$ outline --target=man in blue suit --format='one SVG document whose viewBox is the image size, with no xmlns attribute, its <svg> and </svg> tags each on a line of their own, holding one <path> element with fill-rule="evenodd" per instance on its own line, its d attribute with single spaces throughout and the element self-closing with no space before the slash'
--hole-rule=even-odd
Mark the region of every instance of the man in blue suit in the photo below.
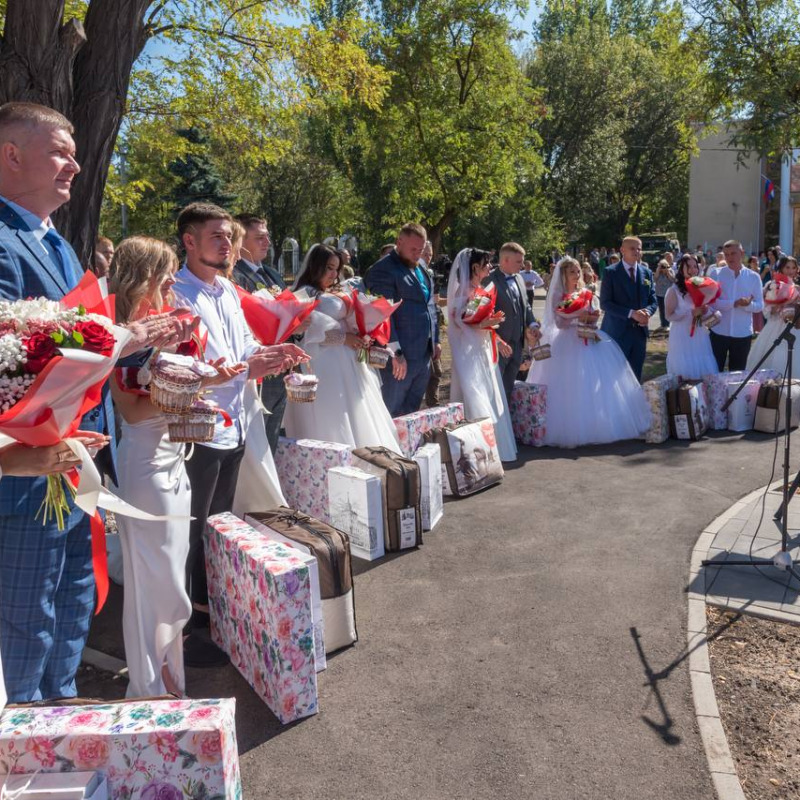
<svg viewBox="0 0 800 800">
<path fill-rule="evenodd" d="M 47 490 L 45 478 L 7 477 L 0 482 L 0 650 L 9 702 L 22 702 L 75 696 L 75 676 L 88 632 L 94 601 L 94 582 L 89 521 L 83 512 L 74 508 L 63 531 L 34 519 Z M 69 199 L 72 181 L 79 172 L 70 121 L 54 110 L 29 103 L 10 103 L 0 106 L 0 297 L 12 300 L 41 296 L 57 301 L 78 284 L 83 272 L 74 251 L 50 224 L 50 215 Z M 190 327 L 173 317 L 163 316 L 132 327 L 132 343 L 126 347 L 127 354 L 149 344 L 163 345 L 180 341 Z M 84 431 L 97 432 L 100 441 L 114 433 L 113 410 L 107 391 L 100 405 L 85 415 L 80 426 Z M 108 457 L 102 466 L 114 478 L 113 443 L 102 452 Z"/>
<path fill-rule="evenodd" d="M 649 268 L 639 261 L 642 250 L 642 241 L 635 237 L 625 237 L 620 248 L 622 259 L 619 263 L 606 267 L 601 285 L 600 306 L 605 315 L 600 328 L 618 343 L 639 381 L 641 379 L 649 333 L 649 320 L 658 308 L 653 277 Z"/>
<path fill-rule="evenodd" d="M 440 358 L 439 332 L 432 280 L 426 270 L 421 267 L 419 262 L 427 237 L 425 229 L 417 223 L 408 223 L 402 227 L 393 250 L 373 265 L 366 274 L 364 281 L 368 291 L 402 303 L 391 317 L 391 339 L 389 346 L 394 354 L 391 360 L 391 369 L 387 368 L 382 371 L 382 394 L 391 416 L 399 416 L 418 411 L 429 380 L 431 358 Z"/>
</svg>

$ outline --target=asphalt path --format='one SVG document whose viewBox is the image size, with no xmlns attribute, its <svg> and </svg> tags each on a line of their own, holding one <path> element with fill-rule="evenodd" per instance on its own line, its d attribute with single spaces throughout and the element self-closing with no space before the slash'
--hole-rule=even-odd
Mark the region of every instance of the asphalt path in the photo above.
<svg viewBox="0 0 800 800">
<path fill-rule="evenodd" d="M 282 727 L 234 670 L 188 671 L 188 691 L 195 697 L 234 696 L 245 798 L 356 800 L 362 798 L 602 800 L 710 800 L 714 795 L 692 705 L 686 647 L 686 591 L 691 550 L 702 528 L 741 496 L 768 481 L 773 453 L 772 441 L 760 434 L 719 434 L 697 443 L 671 441 L 655 447 L 636 442 L 566 451 L 524 448 L 502 484 L 474 497 L 446 503 L 444 519 L 420 549 L 370 564 L 359 561 L 355 586 L 359 644 L 331 658 L 319 678 L 320 714 Z M 118 591 L 92 630 L 92 646 L 110 653 L 119 648 Z M 125 687 L 83 676 L 81 694 L 111 696 Z"/>
</svg>

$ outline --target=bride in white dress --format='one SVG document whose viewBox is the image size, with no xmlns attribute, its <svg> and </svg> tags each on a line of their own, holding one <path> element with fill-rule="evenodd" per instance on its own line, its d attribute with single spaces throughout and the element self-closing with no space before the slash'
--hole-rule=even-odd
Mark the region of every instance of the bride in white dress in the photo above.
<svg viewBox="0 0 800 800">
<path fill-rule="evenodd" d="M 676 281 L 668 290 L 665 296 L 666 317 L 670 322 L 667 359 L 666 364 L 668 374 L 679 376 L 685 380 L 700 380 L 706 375 L 719 373 L 718 366 L 713 353 L 708 329 L 700 323 L 700 318 L 708 313 L 708 307 L 704 306 L 696 308 L 686 290 L 685 285 L 688 279 L 699 275 L 700 271 L 695 257 L 686 253 L 681 258 L 678 265 Z M 695 330 L 692 335 L 693 321 Z"/>
<path fill-rule="evenodd" d="M 292 438 L 308 438 L 345 444 L 356 447 L 383 446 L 400 454 L 400 446 L 395 426 L 383 400 L 377 372 L 365 363 L 358 360 L 358 351 L 367 343 L 359 336 L 350 289 L 340 293 L 338 289 L 341 258 L 335 249 L 317 243 L 308 253 L 292 291 L 302 289 L 319 297 L 319 304 L 310 316 L 310 324 L 303 338 L 303 348 L 311 358 L 308 368 L 319 380 L 315 402 L 308 403 L 288 402 L 284 418 L 287 435 Z"/>
<path fill-rule="evenodd" d="M 121 419 L 121 435 L 117 460 L 120 498 L 154 515 L 169 515 L 177 519 L 150 522 L 122 516 L 116 517 L 123 557 L 124 593 L 123 632 L 129 681 L 127 697 L 142 697 L 184 693 L 183 630 L 192 610 L 186 590 L 186 566 L 190 537 L 191 490 L 184 466 L 185 445 L 169 441 L 165 415 L 151 403 L 145 386 L 150 381 L 135 368 L 117 368 L 110 388 Z M 113 257 L 111 290 L 115 293 L 117 317 L 121 323 L 143 318 L 150 310 L 160 310 L 168 302 L 178 264 L 176 255 L 164 242 L 136 235 L 122 242 Z M 241 365 L 228 368 L 218 367 L 218 376 L 205 384 L 225 382 L 245 368 Z"/>
<path fill-rule="evenodd" d="M 482 324 L 472 325 L 463 322 L 464 310 L 481 286 L 481 282 L 488 274 L 490 267 L 490 253 L 481 250 L 463 249 L 456 257 L 452 265 L 447 289 L 448 335 L 452 358 L 452 371 L 450 395 L 451 402 L 463 402 L 466 419 L 490 418 L 494 424 L 500 460 L 506 462 L 516 460 L 517 452 L 509 411 L 498 365 L 494 362 L 491 329 L 502 321 L 502 312 L 495 313 Z M 498 341 L 498 346 L 511 350 L 504 342 Z"/>
<path fill-rule="evenodd" d="M 551 358 L 532 362 L 527 382 L 547 385 L 546 431 L 543 444 L 567 448 L 638 438 L 649 428 L 651 414 L 641 386 L 618 345 L 602 331 L 596 331 L 598 341 L 588 341 L 579 336 L 578 323 L 595 324 L 599 315 L 595 297 L 579 318 L 568 318 L 557 310 L 559 303 L 582 288 L 581 270 L 577 260 L 567 257 L 558 263 L 553 274 L 547 298 L 542 328 L 542 342 L 551 344 Z"/>
<path fill-rule="evenodd" d="M 764 313 L 767 318 L 765 325 L 756 338 L 748 355 L 747 370 L 752 370 L 785 328 L 786 324 L 781 315 L 784 309 L 796 305 L 800 299 L 800 293 L 794 283 L 798 273 L 798 263 L 792 256 L 782 256 L 773 271 L 773 278 L 764 288 Z M 787 343 L 784 339 L 760 367 L 766 369 L 774 369 L 783 375 L 787 365 Z M 793 350 L 792 375 L 800 378 L 800 345 L 796 344 Z"/>
</svg>

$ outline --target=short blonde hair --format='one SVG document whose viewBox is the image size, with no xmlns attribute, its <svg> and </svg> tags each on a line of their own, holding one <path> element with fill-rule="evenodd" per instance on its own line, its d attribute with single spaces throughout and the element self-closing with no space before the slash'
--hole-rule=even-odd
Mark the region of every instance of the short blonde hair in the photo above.
<svg viewBox="0 0 800 800">
<path fill-rule="evenodd" d="M 115 295 L 116 316 L 119 322 L 127 322 L 143 300 L 156 289 L 178 265 L 178 258 L 173 249 L 163 241 L 147 236 L 133 236 L 121 242 L 115 252 L 110 265 L 110 289 Z"/>
<path fill-rule="evenodd" d="M 634 236 L 627 236 L 623 238 L 620 246 L 622 246 L 629 242 L 634 242 L 638 243 L 641 247 L 642 243 L 641 238 Z"/>
<path fill-rule="evenodd" d="M 50 130 L 66 130 L 70 135 L 75 132 L 72 123 L 61 113 L 51 108 L 38 104 L 26 102 L 8 102 L 0 106 L 0 141 L 6 141 L 12 129 L 21 127 L 28 131 L 32 131 L 38 128 L 44 128 Z"/>
<path fill-rule="evenodd" d="M 515 242 L 505 242 L 501 247 L 499 251 L 501 255 L 506 252 L 518 254 L 524 257 L 526 253 L 525 249 L 522 246 Z"/>
</svg>

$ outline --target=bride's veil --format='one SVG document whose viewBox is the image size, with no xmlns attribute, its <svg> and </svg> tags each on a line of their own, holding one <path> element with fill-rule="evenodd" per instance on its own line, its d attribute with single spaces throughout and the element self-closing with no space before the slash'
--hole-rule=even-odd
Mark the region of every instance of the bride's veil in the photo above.
<svg viewBox="0 0 800 800">
<path fill-rule="evenodd" d="M 544 315 L 542 322 L 542 332 L 543 340 L 550 341 L 557 328 L 556 324 L 557 306 L 562 301 L 564 292 L 562 274 L 562 270 L 566 263 L 573 261 L 565 257 L 558 261 L 552 274 L 545 303 Z"/>
<path fill-rule="evenodd" d="M 291 287 L 291 291 L 297 291 L 300 280 L 306 271 L 307 271 L 311 255 L 320 244 L 313 244 L 306 253 L 299 271 Z M 308 289 L 312 287 L 304 287 Z"/>
<path fill-rule="evenodd" d="M 447 304 L 448 316 L 458 325 L 460 321 L 460 316 L 468 299 L 470 291 L 470 259 L 471 249 L 465 248 L 458 253 L 452 263 L 447 288 Z"/>
</svg>

